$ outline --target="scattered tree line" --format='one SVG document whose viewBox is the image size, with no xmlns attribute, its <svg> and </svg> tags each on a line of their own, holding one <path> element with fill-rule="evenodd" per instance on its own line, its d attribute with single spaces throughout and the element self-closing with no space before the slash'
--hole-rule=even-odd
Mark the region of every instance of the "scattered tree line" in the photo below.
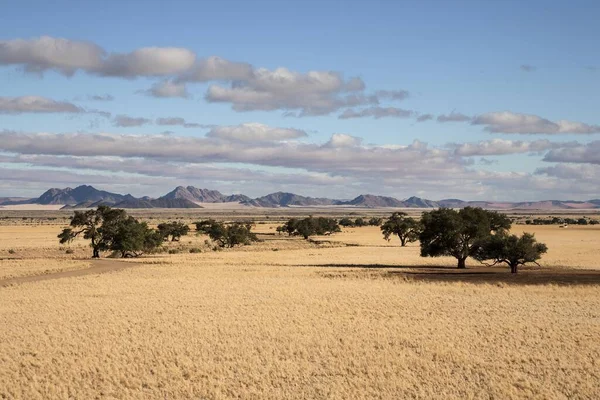
<svg viewBox="0 0 600 400">
<path fill-rule="evenodd" d="M 367 220 L 360 217 L 353 220 L 347 217 L 340 219 L 339 225 L 345 227 L 352 227 L 375 226 L 380 226 L 383 222 L 383 218 L 377 217 L 373 217 Z"/>
<path fill-rule="evenodd" d="M 258 241 L 256 234 L 251 231 L 253 224 L 245 222 L 235 222 L 227 224 L 210 219 L 201 221 L 195 223 L 197 232 L 201 234 L 205 234 L 209 236 L 211 240 L 217 242 L 220 247 L 226 247 L 231 248 L 237 245 L 248 245 L 252 242 Z"/>
<path fill-rule="evenodd" d="M 312 216 L 302 219 L 291 218 L 283 225 L 277 228 L 277 233 L 286 233 L 290 236 L 301 236 L 305 239 L 307 239 L 311 236 L 318 235 L 327 235 L 341 231 L 340 225 L 338 223 L 335 219 L 323 217 L 313 218 Z"/>
<path fill-rule="evenodd" d="M 566 218 L 554 217 L 552 218 L 542 218 L 528 219 L 524 222 L 528 225 L 589 225 L 595 225 L 600 224 L 600 221 L 593 219 L 587 219 L 583 217 L 577 219 L 573 218 Z"/>
<path fill-rule="evenodd" d="M 457 258 L 457 268 L 466 268 L 466 259 L 470 257 L 487 265 L 505 264 L 510 267 L 512 273 L 516 273 L 520 265 L 536 263 L 547 250 L 547 245 L 537 242 L 533 234 L 525 233 L 521 236 L 509 234 L 511 220 L 506 216 L 497 212 L 471 207 L 458 210 L 443 208 L 423 213 L 419 221 L 402 212 L 394 212 L 385 222 L 380 218 L 372 218 L 366 222 L 361 217 L 354 221 L 352 226 L 379 225 L 384 238 L 389 241 L 392 236 L 397 236 L 402 246 L 419 240 L 421 257 L 451 256 Z M 99 206 L 96 210 L 76 211 L 70 221 L 70 226 L 57 235 L 61 244 L 68 243 L 80 235 L 90 241 L 94 258 L 99 258 L 102 251 L 112 251 L 123 257 L 135 257 L 154 250 L 166 240 L 177 241 L 189 233 L 189 226 L 180 222 L 168 222 L 159 224 L 156 230 L 128 215 L 125 210 Z M 197 233 L 207 235 L 221 247 L 233 247 L 239 245 L 247 245 L 259 240 L 252 230 L 253 223 L 243 222 L 225 223 L 209 219 L 195 223 Z M 292 218 L 277 228 L 277 233 L 286 233 L 290 236 L 301 236 L 306 239 L 314 235 L 327 235 L 340 232 L 343 219 L 339 222 L 332 218 L 310 216 L 303 219 Z"/>
</svg>

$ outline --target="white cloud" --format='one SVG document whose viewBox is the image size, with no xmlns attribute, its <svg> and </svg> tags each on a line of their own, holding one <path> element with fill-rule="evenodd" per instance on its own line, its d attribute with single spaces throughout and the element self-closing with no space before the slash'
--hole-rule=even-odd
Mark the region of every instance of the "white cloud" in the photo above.
<svg viewBox="0 0 600 400">
<path fill-rule="evenodd" d="M 494 139 L 490 140 L 470 143 L 452 143 L 447 146 L 454 150 L 455 154 L 462 156 L 480 156 L 501 155 L 525 153 L 539 152 L 557 148 L 578 146 L 578 142 L 567 142 L 569 143 L 552 142 L 547 140 L 525 141 L 516 141 L 500 139 Z"/>
<path fill-rule="evenodd" d="M 216 56 L 213 56 L 200 60 L 187 71 L 180 76 L 179 80 L 183 82 L 193 81 L 204 82 L 217 80 L 228 81 L 246 81 L 252 79 L 254 73 L 251 65 L 246 63 L 236 62 L 230 61 Z"/>
<path fill-rule="evenodd" d="M 207 137 L 233 141 L 250 142 L 259 142 L 278 141 L 294 139 L 307 136 L 306 132 L 301 130 L 289 128 L 282 128 L 272 127 L 258 123 L 245 123 L 237 126 L 220 126 L 214 127 L 208 132 Z"/>
<path fill-rule="evenodd" d="M 553 150 L 547 153 L 543 160 L 551 162 L 558 162 L 592 164 L 596 164 L 600 165 L 600 141 L 594 141 L 587 144 L 583 144 L 578 146 L 574 146 L 567 148 L 561 148 Z"/>
<path fill-rule="evenodd" d="M 0 41 L 0 64 L 7 65 L 23 65 L 26 71 L 40 73 L 46 70 L 53 69 L 65 75 L 71 75 L 80 69 L 93 70 L 101 66 L 105 51 L 93 43 L 43 36 L 35 39 L 17 39 L 5 41 Z"/>
<path fill-rule="evenodd" d="M 363 93 L 365 83 L 357 77 L 346 80 L 337 72 L 313 71 L 302 73 L 291 71 L 285 68 L 270 70 L 259 68 L 254 71 L 253 75 L 250 79 L 233 82 L 230 87 L 211 85 L 206 94 L 206 99 L 210 102 L 220 102 L 231 103 L 234 110 L 240 111 L 263 110 L 300 110 L 299 116 L 327 114 L 341 108 L 369 104 L 378 104 L 377 96 L 368 96 Z"/>
<path fill-rule="evenodd" d="M 83 113 L 87 111 L 71 103 L 58 101 L 39 96 L 23 96 L 19 97 L 0 97 L 0 114 L 42 113 Z"/>
<path fill-rule="evenodd" d="M 0 41 L 0 65 L 22 65 L 26 71 L 42 73 L 47 70 L 54 70 L 65 75 L 69 76 L 80 70 L 93 74 L 131 78 L 139 76 L 161 76 L 178 74 L 191 68 L 194 64 L 196 57 L 194 53 L 187 49 L 170 47 L 149 47 L 137 49 L 128 53 L 109 53 L 99 46 L 92 43 L 45 36 L 33 39 L 17 39 L 5 41 Z"/>
<path fill-rule="evenodd" d="M 151 96 L 161 98 L 173 98 L 171 97 L 187 98 L 190 96 L 187 90 L 185 83 L 177 83 L 170 80 L 164 80 L 151 85 L 153 86 L 149 89 L 141 92 Z"/>
<path fill-rule="evenodd" d="M 333 148 L 338 148 L 357 147 L 362 144 L 362 138 L 357 137 L 345 134 L 333 134 L 330 139 L 325 146 Z"/>
<path fill-rule="evenodd" d="M 542 134 L 564 134 L 568 133 L 581 134 L 585 134 L 600 133 L 600 125 L 589 125 L 584 123 L 562 120 L 554 122 L 535 115 L 516 113 L 505 111 L 503 112 L 493 112 L 480 115 L 473 118 L 472 125 L 485 125 L 485 130 L 494 133 Z"/>
<path fill-rule="evenodd" d="M 108 76 L 126 77 L 149 76 L 160 76 L 177 74 L 187 70 L 193 65 L 196 57 L 194 53 L 187 49 L 170 47 L 148 47 L 135 50 L 129 53 L 112 53 L 104 60 L 100 66 L 92 71 L 101 75 Z"/>
</svg>

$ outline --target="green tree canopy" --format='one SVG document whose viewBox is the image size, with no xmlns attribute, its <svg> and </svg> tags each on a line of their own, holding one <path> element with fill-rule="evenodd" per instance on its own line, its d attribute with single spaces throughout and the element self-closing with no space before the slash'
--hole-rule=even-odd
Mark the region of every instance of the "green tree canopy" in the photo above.
<svg viewBox="0 0 600 400">
<path fill-rule="evenodd" d="M 537 263 L 541 256 L 547 252 L 547 246 L 543 243 L 537 242 L 534 235 L 530 233 L 524 233 L 520 238 L 516 235 L 510 235 L 502 231 L 493 235 L 481 246 L 477 250 L 472 256 L 480 262 L 491 260 L 493 265 L 504 263 L 510 267 L 512 273 L 517 273 L 519 265 L 524 265 L 528 263 Z"/>
<path fill-rule="evenodd" d="M 465 268 L 467 258 L 475 253 L 481 245 L 485 243 L 493 233 L 499 232 L 510 229 L 511 223 L 509 218 L 499 213 L 472 207 L 467 207 L 458 211 L 451 209 L 443 208 L 423 213 L 421 222 L 423 227 L 419 237 L 421 248 L 421 256 L 437 257 L 442 256 L 452 256 L 458 260 L 458 268 Z"/>
<path fill-rule="evenodd" d="M 162 223 L 157 226 L 158 230 L 164 239 L 164 240 L 168 240 L 170 236 L 172 241 L 179 241 L 181 237 L 187 235 L 190 229 L 188 225 L 180 222 L 173 221 L 173 222 Z"/>
<path fill-rule="evenodd" d="M 85 239 L 89 239 L 93 252 L 92 258 L 100 258 L 100 252 L 110 250 L 120 252 L 122 256 L 136 256 L 158 245 L 155 240 L 158 236 L 157 232 L 148 228 L 145 223 L 141 223 L 121 209 L 113 209 L 107 206 L 101 205 L 96 210 L 76 211 L 71 219 L 70 226 L 57 235 L 61 244 L 68 243 L 80 235 Z"/>
<path fill-rule="evenodd" d="M 407 243 L 414 242 L 419 239 L 419 234 L 421 230 L 421 226 L 420 222 L 412 218 L 409 218 L 405 212 L 394 212 L 391 216 L 380 228 L 386 240 L 390 241 L 390 236 L 397 235 L 401 242 L 401 246 L 406 246 Z"/>
<path fill-rule="evenodd" d="M 197 231 L 201 233 L 206 234 L 214 241 L 218 243 L 220 247 L 233 247 L 237 245 L 248 245 L 254 241 L 258 241 L 256 234 L 251 231 L 253 223 L 235 222 L 227 224 L 213 220 L 204 220 L 196 223 Z"/>
<path fill-rule="evenodd" d="M 337 232 L 340 232 L 341 230 L 336 220 L 332 218 L 320 217 L 316 218 L 310 217 L 299 220 L 293 218 L 289 220 L 281 227 L 280 231 L 284 231 L 291 235 L 297 235 L 302 236 L 306 239 L 314 235 L 326 235 Z"/>
</svg>

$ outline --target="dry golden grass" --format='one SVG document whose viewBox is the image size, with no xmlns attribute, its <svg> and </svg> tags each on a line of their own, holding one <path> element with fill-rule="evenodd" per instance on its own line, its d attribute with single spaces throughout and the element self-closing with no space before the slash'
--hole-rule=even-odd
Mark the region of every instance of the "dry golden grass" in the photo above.
<svg viewBox="0 0 600 400">
<path fill-rule="evenodd" d="M 11 278 L 47 274 L 64 271 L 68 271 L 72 270 L 81 269 L 89 267 L 90 263 L 84 260 L 66 260 L 46 259 L 42 260 L 34 259 L 2 259 L 0 262 L 0 280 Z"/>
<path fill-rule="evenodd" d="M 0 289 L 0 398 L 44 399 L 53 398 L 107 398 L 130 399 L 168 398 L 247 399 L 362 398 L 495 398 L 600 399 L 600 286 L 528 286 L 418 282 L 387 278 L 384 269 L 317 267 L 313 265 L 455 265 L 452 259 L 421 259 L 416 244 L 403 248 L 383 240 L 377 228 L 359 228 L 321 239 L 338 243 L 318 245 L 284 237 L 262 236 L 270 240 L 241 249 L 211 251 L 203 236 L 191 236 L 169 246 L 183 249 L 202 247 L 201 254 L 159 255 L 138 260 L 140 266 L 113 273 L 24 284 Z M 549 245 L 551 250 L 542 265 L 594 268 L 600 230 L 526 227 Z M 55 242 L 59 228 L 28 227 L 14 232 L 32 240 L 18 249 L 32 256 L 19 262 L 36 263 L 52 257 L 58 263 L 68 258 Z M 3 243 L 10 235 L 0 228 L 0 259 L 17 242 Z M 257 230 L 272 234 L 271 225 L 257 225 Z M 45 256 L 34 258 L 36 246 Z M 90 251 L 78 242 L 78 251 Z"/>
</svg>

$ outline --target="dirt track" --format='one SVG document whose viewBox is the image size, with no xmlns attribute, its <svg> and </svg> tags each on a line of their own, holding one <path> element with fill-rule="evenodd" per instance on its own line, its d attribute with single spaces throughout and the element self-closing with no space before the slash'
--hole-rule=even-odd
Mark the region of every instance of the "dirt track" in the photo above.
<svg viewBox="0 0 600 400">
<path fill-rule="evenodd" d="M 103 259 L 99 260 L 91 260 L 91 267 L 83 269 L 65 271 L 47 274 L 27 276 L 0 280 L 0 287 L 5 287 L 24 283 L 41 281 L 64 278 L 76 277 L 118 271 L 139 265 L 138 263 L 133 263 L 109 259 Z"/>
</svg>

